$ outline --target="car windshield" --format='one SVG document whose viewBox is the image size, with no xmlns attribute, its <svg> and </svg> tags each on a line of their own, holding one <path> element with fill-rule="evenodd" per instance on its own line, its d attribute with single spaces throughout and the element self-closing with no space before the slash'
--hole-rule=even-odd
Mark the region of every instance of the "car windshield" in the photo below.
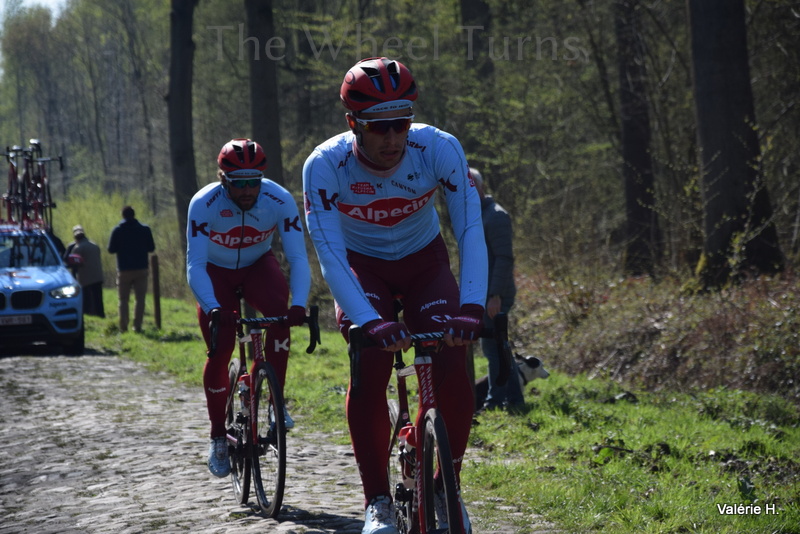
<svg viewBox="0 0 800 534">
<path fill-rule="evenodd" d="M 0 268 L 45 267 L 61 265 L 60 260 L 48 240 L 42 235 L 0 234 Z"/>
</svg>

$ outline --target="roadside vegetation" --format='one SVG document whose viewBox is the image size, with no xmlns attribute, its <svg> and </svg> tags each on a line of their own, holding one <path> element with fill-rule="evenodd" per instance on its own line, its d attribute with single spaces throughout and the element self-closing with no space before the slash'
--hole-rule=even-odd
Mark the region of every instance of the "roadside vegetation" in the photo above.
<svg viewBox="0 0 800 534">
<path fill-rule="evenodd" d="M 551 372 L 550 378 L 533 382 L 526 389 L 526 407 L 518 413 L 490 412 L 477 416 L 464 472 L 464 495 L 472 509 L 483 518 L 476 531 L 488 531 L 492 522 L 514 522 L 520 534 L 534 531 L 532 525 L 545 520 L 564 533 L 800 533 L 800 414 L 795 380 L 798 361 L 798 287 L 787 280 L 758 280 L 716 295 L 681 296 L 681 288 L 669 281 L 633 280 L 583 285 L 564 280 L 524 279 L 516 322 L 512 327 L 516 351 L 539 356 Z M 107 319 L 87 317 L 87 349 L 132 358 L 199 389 L 205 355 L 192 302 L 186 299 L 162 299 L 163 328 L 154 329 L 149 295 L 145 332 L 120 334 L 116 326 L 116 294 L 106 289 Z M 287 399 L 298 424 L 293 433 L 325 431 L 336 443 L 349 443 L 343 409 L 349 369 L 344 344 L 337 331 L 325 330 L 321 346 L 311 356 L 304 353 L 308 336 L 296 328 L 287 382 Z M 485 374 L 485 361 L 475 357 L 476 376 Z"/>
</svg>

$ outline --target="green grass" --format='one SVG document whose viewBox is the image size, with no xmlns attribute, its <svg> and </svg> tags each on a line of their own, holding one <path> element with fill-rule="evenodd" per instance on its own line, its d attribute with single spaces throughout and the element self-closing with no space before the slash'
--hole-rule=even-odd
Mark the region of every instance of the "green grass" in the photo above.
<svg viewBox="0 0 800 534">
<path fill-rule="evenodd" d="M 481 523 L 475 525 L 477 533 L 493 522 L 514 522 L 519 534 L 533 532 L 533 517 L 539 516 L 567 533 L 800 533 L 800 416 L 796 406 L 775 395 L 724 388 L 673 392 L 666 390 L 637 390 L 602 377 L 572 376 L 557 370 L 558 361 L 552 361 L 550 378 L 532 383 L 526 392 L 526 407 L 521 413 L 489 412 L 481 415 L 473 431 L 463 474 L 464 495 L 471 508 L 480 509 Z M 107 319 L 87 317 L 87 345 L 93 350 L 115 353 L 144 363 L 149 367 L 200 389 L 204 352 L 193 304 L 182 300 L 162 300 L 163 329 L 157 332 L 148 313 L 144 334 L 120 333 L 116 327 L 116 296 L 112 289 L 105 292 Z M 323 343 L 312 356 L 304 353 L 307 337 L 296 328 L 285 395 L 299 424 L 293 432 L 324 432 L 340 443 L 348 443 L 344 409 L 348 367 L 344 343 L 337 332 L 323 332 Z M 722 515 L 717 505 L 761 505 L 762 514 Z M 485 374 L 485 361 L 479 357 L 475 361 L 477 375 Z M 775 507 L 775 514 L 765 513 L 765 506 Z"/>
<path fill-rule="evenodd" d="M 494 412 L 483 414 L 470 439 L 477 448 L 463 474 L 469 493 L 491 493 L 503 503 L 518 503 L 530 513 L 541 514 L 569 532 L 643 533 L 682 532 L 734 533 L 751 532 L 800 532 L 800 522 L 798 474 L 800 470 L 800 434 L 796 409 L 777 398 L 735 391 L 720 390 L 694 395 L 661 393 L 627 392 L 612 383 L 555 373 L 527 393 L 527 412 L 516 415 Z M 774 504 L 776 515 L 721 516 L 717 504 Z"/>
</svg>

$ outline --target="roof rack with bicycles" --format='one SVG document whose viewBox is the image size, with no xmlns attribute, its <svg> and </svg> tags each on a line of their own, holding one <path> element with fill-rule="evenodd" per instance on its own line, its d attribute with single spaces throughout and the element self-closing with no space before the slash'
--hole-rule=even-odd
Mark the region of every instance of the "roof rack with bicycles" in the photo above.
<svg viewBox="0 0 800 534">
<path fill-rule="evenodd" d="M 25 227 L 42 227 L 47 230 L 52 229 L 52 210 L 56 205 L 51 196 L 46 164 L 57 160 L 61 171 L 64 167 L 62 157 L 44 157 L 41 142 L 37 139 L 30 139 L 28 148 L 24 148 L 18 145 L 7 147 L 4 153 L 9 165 L 8 172 L 7 190 L 2 196 L 4 208 L 4 213 L 0 213 L 0 222 L 19 225 Z"/>
</svg>

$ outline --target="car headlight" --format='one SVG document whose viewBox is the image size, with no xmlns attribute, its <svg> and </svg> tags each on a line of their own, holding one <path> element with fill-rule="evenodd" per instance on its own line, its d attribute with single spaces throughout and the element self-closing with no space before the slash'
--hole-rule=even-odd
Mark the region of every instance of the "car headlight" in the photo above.
<svg viewBox="0 0 800 534">
<path fill-rule="evenodd" d="M 56 299 L 73 298 L 79 295 L 81 290 L 80 285 L 76 284 L 71 284 L 57 288 L 50 291 L 51 296 Z"/>
</svg>

